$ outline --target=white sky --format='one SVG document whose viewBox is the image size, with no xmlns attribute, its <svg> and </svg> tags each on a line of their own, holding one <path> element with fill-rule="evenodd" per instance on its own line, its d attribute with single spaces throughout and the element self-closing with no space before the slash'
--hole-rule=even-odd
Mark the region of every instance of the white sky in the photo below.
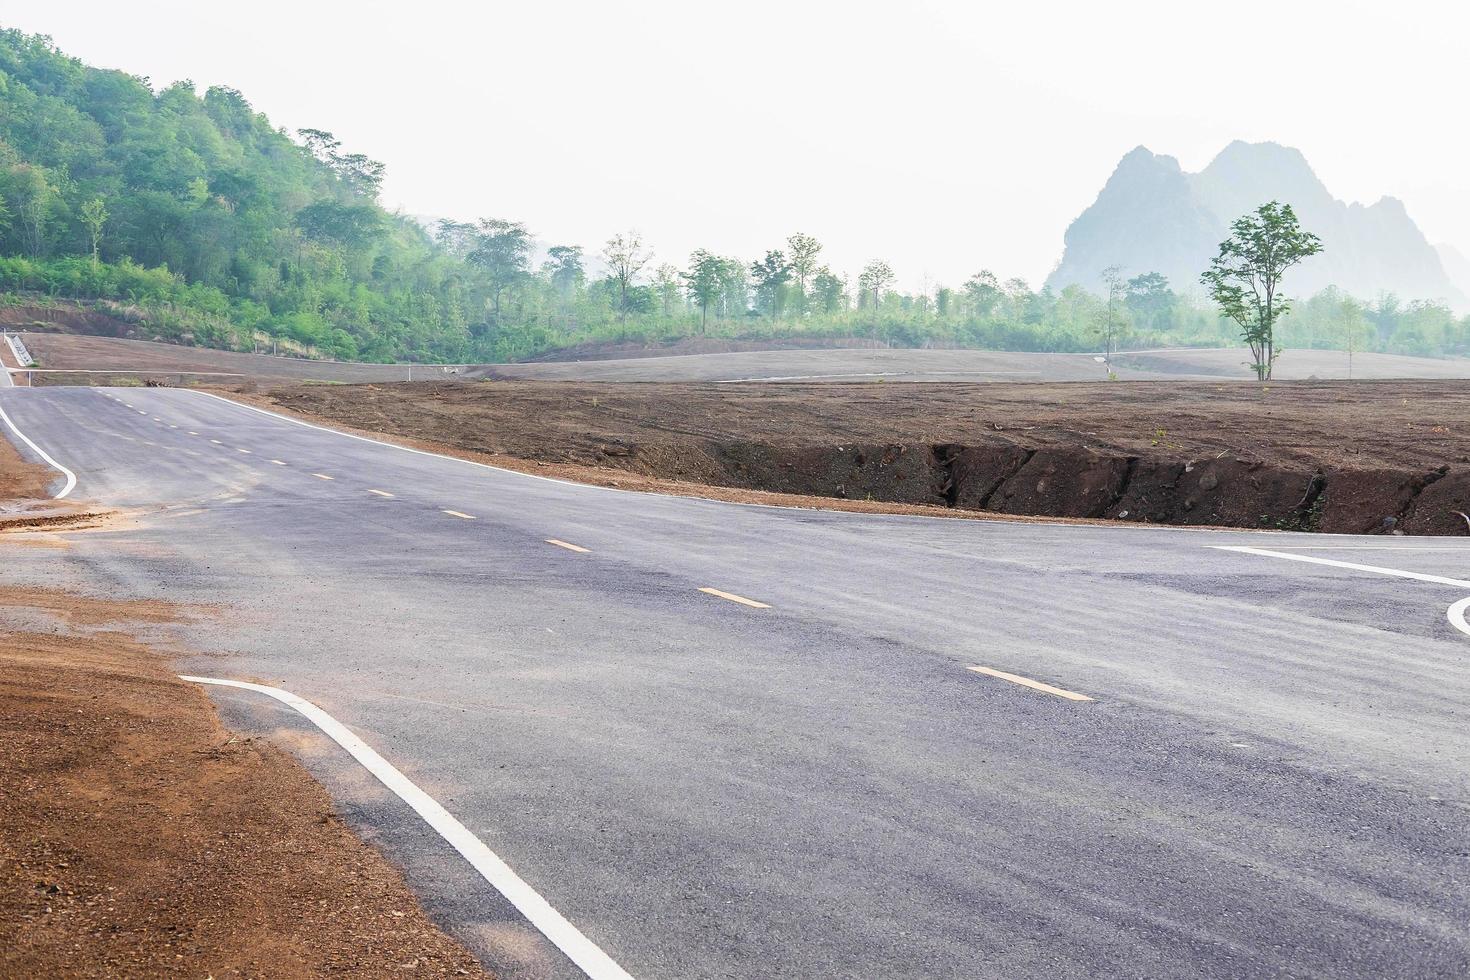
<svg viewBox="0 0 1470 980">
<path fill-rule="evenodd" d="M 579 243 L 594 253 L 613 231 L 637 227 L 663 260 L 681 264 L 696 246 L 752 259 L 798 229 L 821 238 L 834 269 L 853 273 L 870 257 L 889 260 L 905 288 L 961 280 L 982 267 L 1039 284 L 1060 255 L 1064 229 L 1093 199 L 1121 155 L 1140 143 L 1198 170 L 1231 139 L 1274 140 L 1300 148 L 1336 197 L 1370 202 L 1386 194 L 1400 197 L 1432 242 L 1449 241 L 1470 252 L 1470 142 L 1464 125 L 1470 3 L 1341 0 L 896 2 L 580 0 L 463 3 L 306 0 L 235 3 L 0 0 L 0 25 L 51 35 L 61 48 L 89 63 L 149 76 L 157 86 L 181 78 L 236 87 L 278 126 L 324 128 L 388 166 L 384 203 L 421 215 L 522 219 L 544 243 Z"/>
</svg>

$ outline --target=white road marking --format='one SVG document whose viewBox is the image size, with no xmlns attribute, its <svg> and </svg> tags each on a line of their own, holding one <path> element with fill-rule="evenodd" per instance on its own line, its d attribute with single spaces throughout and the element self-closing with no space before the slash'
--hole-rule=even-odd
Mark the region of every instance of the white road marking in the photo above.
<svg viewBox="0 0 1470 980">
<path fill-rule="evenodd" d="M 571 551 L 579 553 L 590 553 L 590 549 L 576 545 L 557 539 L 545 539 L 546 543 Z"/>
<path fill-rule="evenodd" d="M 331 481 L 335 478 L 325 474 L 319 473 L 313 473 L 312 475 L 317 478 L 326 481 Z"/>
<path fill-rule="evenodd" d="M 1241 546 L 1212 546 L 1220 550 L 1226 550 L 1336 567 L 1465 588 L 1470 588 L 1470 581 L 1391 568 L 1342 561 Z M 1448 622 L 1460 632 L 1470 635 L 1470 625 L 1466 621 L 1466 611 L 1470 606 L 1470 596 L 1451 605 L 1446 612 Z"/>
<path fill-rule="evenodd" d="M 198 436 L 201 434 L 196 431 L 191 431 L 188 431 L 188 434 L 192 436 Z"/>
<path fill-rule="evenodd" d="M 277 459 L 271 459 L 270 462 L 276 465 L 280 465 L 284 466 L 287 465 L 285 462 Z"/>
<path fill-rule="evenodd" d="M 1467 608 L 1470 608 L 1470 596 L 1458 601 L 1450 606 L 1447 611 L 1447 618 L 1452 626 L 1463 633 L 1470 636 L 1470 624 L 1467 624 L 1466 617 Z"/>
<path fill-rule="evenodd" d="M 237 451 L 244 454 L 252 454 L 251 450 L 243 448 L 238 448 L 237 446 Z"/>
<path fill-rule="evenodd" d="M 1210 546 L 1215 549 L 1263 556 L 1353 570 L 1371 572 L 1379 574 L 1459 587 L 1470 589 L 1470 581 L 1429 574 L 1304 555 L 1244 546 Z"/>
<path fill-rule="evenodd" d="M 236 688 L 264 694 L 299 712 L 314 724 L 415 811 L 480 874 L 592 980 L 632 980 L 632 976 L 576 928 L 455 817 L 350 730 L 318 706 L 283 689 L 232 680 L 180 675 L 185 682 Z"/>
<path fill-rule="evenodd" d="M 394 494 L 376 489 L 369 489 L 368 492 L 381 497 L 390 499 L 394 498 Z"/>
<path fill-rule="evenodd" d="M 208 440 L 214 444 L 219 445 L 223 444 L 221 440 L 213 439 Z"/>
<path fill-rule="evenodd" d="M 1398 552 L 1454 552 L 1470 555 L 1470 546 L 1450 547 L 1430 547 L 1383 545 L 1333 545 L 1311 546 L 1291 546 L 1275 545 L 1277 549 L 1288 552 L 1297 551 L 1375 551 Z"/>
<path fill-rule="evenodd" d="M 43 459 L 47 464 L 61 472 L 66 479 L 62 490 L 54 496 L 54 499 L 62 499 L 68 496 L 76 486 L 77 478 L 71 470 L 59 463 L 42 449 L 19 429 L 4 410 L 0 407 L 0 417 L 12 432 Z"/>
<path fill-rule="evenodd" d="M 755 608 L 762 609 L 771 608 L 769 604 L 764 603 L 731 593 L 708 587 L 702 587 L 697 591 L 733 602 Z"/>
<path fill-rule="evenodd" d="M 442 512 L 448 515 L 467 520 L 477 520 L 475 516 L 454 510 L 445 509 Z"/>
<path fill-rule="evenodd" d="M 1091 697 L 1056 687 L 1032 679 L 987 667 L 979 666 L 968 666 L 969 670 L 1057 696 L 1069 700 L 1083 702 L 1096 700 Z"/>
</svg>

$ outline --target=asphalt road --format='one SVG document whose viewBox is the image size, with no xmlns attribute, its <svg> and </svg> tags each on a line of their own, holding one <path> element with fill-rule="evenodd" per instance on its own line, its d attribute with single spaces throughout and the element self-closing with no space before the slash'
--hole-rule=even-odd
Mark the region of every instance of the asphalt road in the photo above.
<svg viewBox="0 0 1470 980">
<path fill-rule="evenodd" d="M 130 510 L 136 523 L 116 532 L 75 534 L 66 550 L 27 548 L 0 564 L 0 580 L 207 604 L 220 611 L 159 634 L 187 651 L 180 672 L 274 683 L 321 705 L 431 794 L 634 977 L 1464 977 L 1470 966 L 1470 640 L 1445 618 L 1467 587 L 1218 549 L 1233 544 L 1463 580 L 1470 575 L 1470 542 L 960 521 L 764 508 L 581 487 L 399 450 L 281 421 L 193 391 L 56 388 L 0 391 L 0 408 L 79 479 L 73 497 Z M 576 971 L 410 812 L 290 711 L 254 693 L 212 690 L 228 724 L 287 744 L 325 784 L 354 826 L 404 868 L 432 914 L 507 977 L 576 976 Z M 984 667 L 1093 698 L 1076 701 L 971 669 Z M 700 588 L 766 603 L 759 609 Z"/>
</svg>

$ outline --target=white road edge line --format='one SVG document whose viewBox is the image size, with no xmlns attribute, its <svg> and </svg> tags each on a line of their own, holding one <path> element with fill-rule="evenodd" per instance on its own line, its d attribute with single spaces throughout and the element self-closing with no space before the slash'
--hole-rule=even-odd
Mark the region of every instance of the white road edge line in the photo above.
<svg viewBox="0 0 1470 980">
<path fill-rule="evenodd" d="M 61 491 L 54 495 L 54 499 L 62 499 L 67 497 L 75 487 L 77 482 L 76 475 L 69 469 L 58 462 L 20 430 L 6 412 L 0 407 L 0 417 L 12 432 L 43 459 L 46 463 L 60 472 L 65 476 L 65 483 Z"/>
<path fill-rule="evenodd" d="M 284 689 L 241 681 L 185 675 L 179 677 L 186 682 L 235 688 L 264 694 L 284 704 L 306 717 L 416 812 L 479 872 L 483 877 L 592 980 L 632 980 L 631 975 L 577 929 L 456 818 L 350 730 L 314 704 Z"/>
</svg>

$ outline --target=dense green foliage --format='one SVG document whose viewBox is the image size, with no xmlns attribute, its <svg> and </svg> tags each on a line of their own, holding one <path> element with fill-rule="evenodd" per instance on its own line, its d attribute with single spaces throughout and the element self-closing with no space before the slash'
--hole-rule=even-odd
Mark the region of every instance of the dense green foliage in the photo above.
<svg viewBox="0 0 1470 980">
<path fill-rule="evenodd" d="M 1221 311 L 1241 328 L 1242 337 L 1252 352 L 1253 369 L 1260 381 L 1270 380 L 1278 352 L 1275 340 L 1275 326 L 1290 310 L 1290 300 L 1279 291 L 1284 273 L 1303 260 L 1323 250 L 1318 236 L 1301 229 L 1292 207 L 1272 200 L 1233 222 L 1229 238 L 1220 245 L 1219 252 L 1201 278 Z"/>
<path fill-rule="evenodd" d="M 440 222 L 432 231 L 377 204 L 383 165 L 344 148 L 325 130 L 301 130 L 295 139 L 274 128 L 234 90 L 216 87 L 199 96 L 187 81 L 154 91 L 145 79 L 87 67 L 38 37 L 0 30 L 0 302 L 36 302 L 38 296 L 79 300 L 146 326 L 138 335 L 240 349 L 264 344 L 340 358 L 474 361 L 524 358 L 562 347 L 601 341 L 655 342 L 699 335 L 721 338 L 867 338 L 880 344 L 1056 351 L 1135 347 L 1234 344 L 1236 329 L 1196 297 L 1177 294 L 1159 274 L 1124 275 L 1106 300 L 1074 287 L 1055 293 L 981 272 L 960 285 L 907 294 L 894 290 L 895 274 L 883 261 L 871 262 L 851 281 L 823 263 L 821 243 L 798 233 L 752 262 L 697 250 L 681 267 L 658 261 L 637 234 L 618 235 L 591 257 L 576 245 L 541 246 L 527 227 L 515 221 Z M 1428 353 L 1466 353 L 1470 325 L 1436 304 L 1401 305 L 1390 295 L 1368 307 L 1332 292 L 1303 303 L 1275 328 L 1279 344 Z"/>
</svg>

